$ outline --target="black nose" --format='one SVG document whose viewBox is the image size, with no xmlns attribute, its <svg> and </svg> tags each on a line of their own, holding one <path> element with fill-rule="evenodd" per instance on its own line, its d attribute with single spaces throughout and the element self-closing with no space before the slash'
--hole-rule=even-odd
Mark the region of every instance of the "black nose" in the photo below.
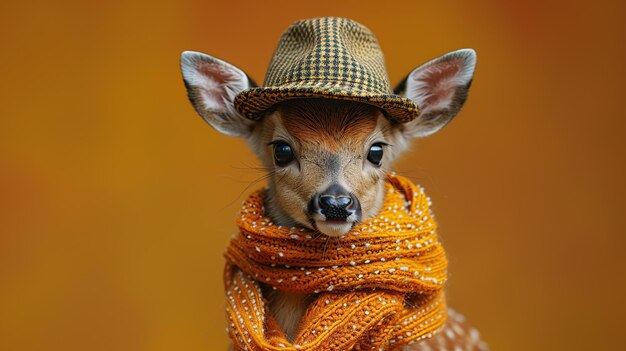
<svg viewBox="0 0 626 351">
<path fill-rule="evenodd" d="M 348 195 L 328 195 L 320 195 L 319 204 L 322 209 L 328 209 L 332 207 L 345 208 L 349 206 L 352 202 L 352 198 Z"/>
<path fill-rule="evenodd" d="M 357 198 L 340 185 L 335 184 L 330 186 L 325 190 L 316 194 L 311 200 L 309 204 L 309 211 L 312 213 L 322 213 L 326 218 L 326 220 L 345 220 L 352 214 L 361 210 Z"/>
</svg>

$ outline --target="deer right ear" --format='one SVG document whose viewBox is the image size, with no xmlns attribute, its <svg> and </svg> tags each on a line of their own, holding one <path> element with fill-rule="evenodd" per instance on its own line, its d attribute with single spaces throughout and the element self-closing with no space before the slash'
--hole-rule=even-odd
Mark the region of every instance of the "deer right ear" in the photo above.
<svg viewBox="0 0 626 351">
<path fill-rule="evenodd" d="M 242 116 L 235 110 L 233 102 L 235 97 L 242 91 L 255 86 L 254 82 L 240 69 L 228 63 L 208 55 L 198 52 L 186 51 L 181 54 L 181 67 L 182 73 L 190 101 L 195 109 L 206 122 L 219 132 L 227 135 L 245 138 L 250 135 L 255 122 Z"/>
</svg>

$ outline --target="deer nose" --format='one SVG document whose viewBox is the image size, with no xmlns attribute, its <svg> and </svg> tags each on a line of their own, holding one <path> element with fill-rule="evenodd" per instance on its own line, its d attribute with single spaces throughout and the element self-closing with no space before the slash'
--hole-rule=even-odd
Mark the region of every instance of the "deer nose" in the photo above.
<svg viewBox="0 0 626 351">
<path fill-rule="evenodd" d="M 341 195 L 337 196 L 333 195 L 321 195 L 319 199 L 319 204 L 322 209 L 330 209 L 331 207 L 344 208 L 348 207 L 352 202 L 352 198 L 348 195 Z"/>
<path fill-rule="evenodd" d="M 330 186 L 325 190 L 316 194 L 311 200 L 309 204 L 309 211 L 312 213 L 320 213 L 325 216 L 325 220 L 336 220 L 345 221 L 349 216 L 357 211 L 359 206 L 356 197 L 341 186 L 336 184 Z"/>
</svg>

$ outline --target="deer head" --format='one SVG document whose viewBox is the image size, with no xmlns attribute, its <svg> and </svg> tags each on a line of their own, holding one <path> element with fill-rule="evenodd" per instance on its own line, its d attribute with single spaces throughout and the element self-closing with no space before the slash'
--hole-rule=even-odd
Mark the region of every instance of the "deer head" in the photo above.
<svg viewBox="0 0 626 351">
<path fill-rule="evenodd" d="M 430 135 L 438 131 L 453 119 L 465 102 L 472 79 L 476 60 L 476 53 L 469 48 L 446 54 L 414 69 L 395 89 L 395 93 L 414 101 L 420 107 L 420 115 L 410 122 L 402 123 L 388 118 L 383 110 L 365 103 L 315 98 L 287 100 L 271 107 L 260 120 L 254 121 L 241 116 L 235 109 L 233 103 L 235 96 L 255 84 L 241 69 L 219 59 L 197 52 L 184 52 L 181 57 L 181 68 L 191 103 L 203 119 L 216 130 L 227 135 L 244 138 L 268 171 L 268 188 L 265 201 L 268 214 L 277 225 L 309 227 L 331 237 L 342 236 L 361 220 L 375 216 L 381 207 L 384 196 L 384 180 L 393 162 L 407 147 L 411 139 Z"/>
</svg>

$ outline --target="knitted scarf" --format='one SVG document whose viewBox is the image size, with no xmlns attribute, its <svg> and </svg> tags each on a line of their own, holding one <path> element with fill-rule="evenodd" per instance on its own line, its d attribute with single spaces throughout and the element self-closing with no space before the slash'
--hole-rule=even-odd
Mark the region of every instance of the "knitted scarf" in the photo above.
<svg viewBox="0 0 626 351">
<path fill-rule="evenodd" d="M 239 233 L 232 239 L 225 255 L 227 260 L 224 277 L 227 301 L 228 332 L 237 350 L 392 350 L 430 337 L 442 327 L 447 317 L 443 289 L 446 278 L 447 261 L 444 250 L 438 239 L 434 219 L 429 207 L 430 201 L 421 188 L 402 176 L 388 176 L 384 205 L 378 216 L 364 221 L 353 228 L 344 238 L 329 238 L 316 231 L 275 225 L 265 216 L 262 191 L 255 192 L 245 201 L 238 221 Z M 304 314 L 293 342 L 289 342 L 272 317 L 261 290 L 263 285 L 284 291 L 315 294 L 314 299 Z"/>
</svg>

